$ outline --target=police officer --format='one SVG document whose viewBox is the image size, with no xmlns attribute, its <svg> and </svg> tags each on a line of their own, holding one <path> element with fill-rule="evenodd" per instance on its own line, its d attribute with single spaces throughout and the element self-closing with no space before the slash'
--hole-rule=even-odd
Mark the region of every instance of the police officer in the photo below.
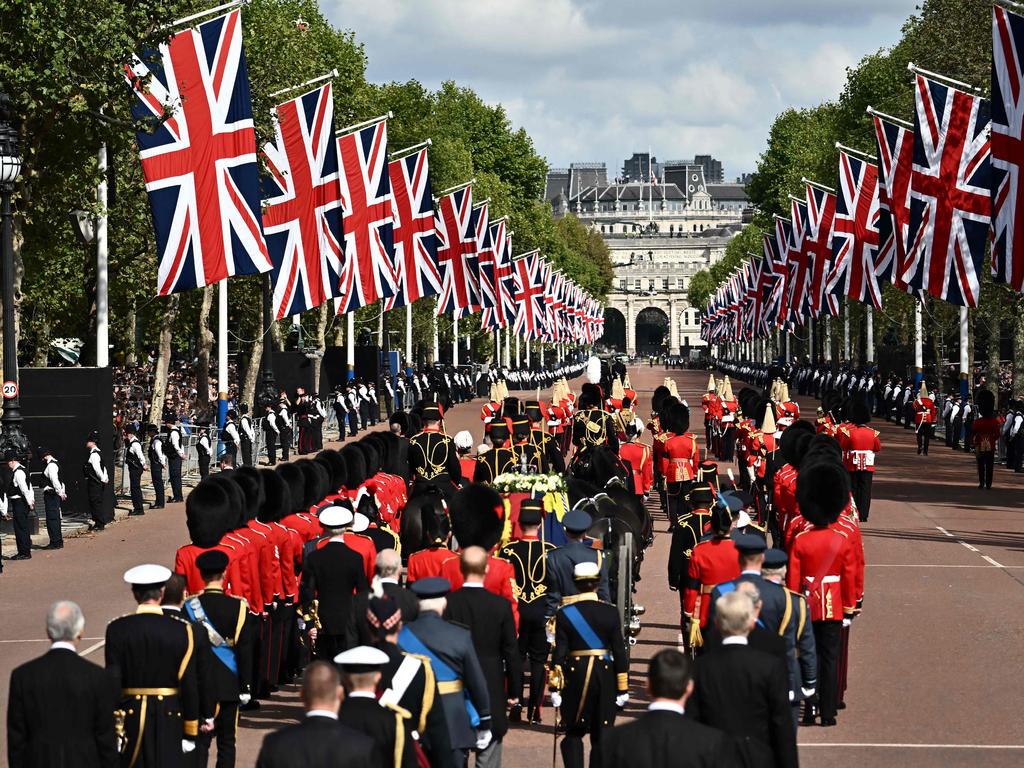
<svg viewBox="0 0 1024 768">
<path fill-rule="evenodd" d="M 241 438 L 236 421 L 237 417 L 237 413 L 233 408 L 227 412 L 224 426 L 221 432 L 221 441 L 224 446 L 224 452 L 232 457 L 232 465 L 237 465 L 237 454 Z"/>
<path fill-rule="evenodd" d="M 197 429 L 199 436 L 196 446 L 197 454 L 197 462 L 200 478 L 203 479 L 207 477 L 209 473 L 209 468 L 212 454 L 212 450 L 209 435 L 209 425 L 205 424 L 198 424 Z"/>
<path fill-rule="evenodd" d="M 165 505 L 165 484 L 163 472 L 167 462 L 163 447 L 163 440 L 155 425 L 148 425 L 147 430 L 150 435 L 150 440 L 148 450 L 152 482 L 154 488 L 155 498 L 150 507 L 152 509 L 162 509 Z"/>
<path fill-rule="evenodd" d="M 167 443 L 165 450 L 167 457 L 167 464 L 169 479 L 171 487 L 171 495 L 170 502 L 183 502 L 182 489 L 182 464 L 185 454 L 183 446 L 181 429 L 177 425 L 177 418 L 173 411 L 164 411 L 164 427 Z"/>
<path fill-rule="evenodd" d="M 4 458 L 11 473 L 7 495 L 10 512 L 13 519 L 17 549 L 17 554 L 9 559 L 14 560 L 24 560 L 31 559 L 31 536 L 30 523 L 32 511 L 34 507 L 34 496 L 28 483 L 27 471 L 20 461 L 20 455 L 17 450 L 8 448 L 4 453 Z"/>
<path fill-rule="evenodd" d="M 46 525 L 50 543 L 43 549 L 63 549 L 63 542 L 61 524 L 61 503 L 67 500 L 65 487 L 60 477 L 60 469 L 59 464 L 49 449 L 41 446 L 37 448 L 37 453 L 44 463 L 43 476 L 45 482 L 43 492 L 44 505 L 46 516 Z"/>
<path fill-rule="evenodd" d="M 242 455 L 241 466 L 253 466 L 253 446 L 255 442 L 255 432 L 252 421 L 248 413 L 248 406 L 245 404 L 240 404 L 238 410 L 241 415 L 239 421 L 240 445 Z"/>
<path fill-rule="evenodd" d="M 216 735 L 218 768 L 227 768 L 235 764 L 235 746 L 239 705 L 251 701 L 255 627 L 253 618 L 244 599 L 224 594 L 224 574 L 228 566 L 228 555 L 221 550 L 211 549 L 199 555 L 195 562 L 205 585 L 200 594 L 185 601 L 183 610 L 191 620 L 203 626 L 209 637 L 213 658 L 204 686 L 217 704 L 213 731 L 200 733 L 197 741 L 196 762 L 199 766 L 206 766 L 212 739 Z"/>
<path fill-rule="evenodd" d="M 492 740 L 489 691 L 472 640 L 469 630 L 446 621 L 442 618 L 451 584 L 447 579 L 434 577 L 417 580 L 411 588 L 420 600 L 420 615 L 399 633 L 398 644 L 403 651 L 427 657 L 433 670 L 447 721 L 455 765 L 459 768 L 465 767 L 470 749 L 485 750 Z"/>
<path fill-rule="evenodd" d="M 540 712 L 545 684 L 544 667 L 549 651 L 549 645 L 546 638 L 546 604 L 548 553 L 554 549 L 553 545 L 540 540 L 539 532 L 543 516 L 543 502 L 538 499 L 524 499 L 520 504 L 519 523 L 522 535 L 502 548 L 498 556 L 512 564 L 515 574 L 514 596 L 518 603 L 519 616 L 518 639 L 519 652 L 524 669 L 529 665 L 530 675 L 530 699 L 524 698 L 524 685 L 517 691 L 509 691 L 509 698 L 519 701 L 510 714 L 510 720 L 519 721 L 524 706 L 527 710 L 527 720 L 531 723 L 540 723 Z"/>
<path fill-rule="evenodd" d="M 278 418 L 273 406 L 269 402 L 265 405 L 264 428 L 266 447 L 269 467 L 277 464 L 277 446 L 280 436 L 280 429 L 278 425 Z"/>
<path fill-rule="evenodd" d="M 555 617 L 555 641 L 552 658 L 551 688 L 553 705 L 560 710 L 567 733 L 560 746 L 565 768 L 584 768 L 582 736 L 590 734 L 591 765 L 600 765 L 601 734 L 604 728 L 613 726 L 617 710 L 628 702 L 628 663 L 618 612 L 614 605 L 599 600 L 595 592 L 601 579 L 601 568 L 594 562 L 580 562 L 575 566 L 573 574 L 579 593 L 578 599 L 560 608 Z"/>
<path fill-rule="evenodd" d="M 140 516 L 145 514 L 141 481 L 143 473 L 146 467 L 146 461 L 141 442 L 138 437 L 136 425 L 128 424 L 124 430 L 127 437 L 125 459 L 128 470 L 130 483 L 130 493 L 132 504 L 132 511 L 128 514 L 132 516 Z"/>
<path fill-rule="evenodd" d="M 586 538 L 586 533 L 592 523 L 592 516 L 581 509 L 573 509 L 563 517 L 562 523 L 569 541 L 564 545 L 548 553 L 547 558 L 548 573 L 547 580 L 547 595 L 546 616 L 553 616 L 560 605 L 570 603 L 579 592 L 574 574 L 576 565 L 582 562 L 590 562 L 599 565 L 600 575 L 597 596 L 603 600 L 610 600 L 610 594 L 608 578 L 608 567 L 601 552 L 592 548 Z"/>
<path fill-rule="evenodd" d="M 278 403 L 277 418 L 277 422 L 279 429 L 279 436 L 281 455 L 281 460 L 287 462 L 289 459 L 289 452 L 291 447 L 292 435 L 292 420 L 288 401 L 282 398 Z"/>
<path fill-rule="evenodd" d="M 423 430 L 409 440 L 409 468 L 415 484 L 432 484 L 448 496 L 455 490 L 455 485 L 461 481 L 461 466 L 458 459 L 458 453 L 451 438 L 444 433 L 442 423 L 442 413 L 438 403 L 428 403 L 422 410 Z"/>
<path fill-rule="evenodd" d="M 120 693 L 117 717 L 123 724 L 125 750 L 122 754 L 122 764 L 134 768 L 161 768 L 184 765 L 183 755 L 194 751 L 198 733 L 199 697 L 193 650 L 195 646 L 192 625 L 166 615 L 159 608 L 165 584 L 172 574 L 164 566 L 148 564 L 134 567 L 125 572 L 124 579 L 130 586 L 138 607 L 136 612 L 113 620 L 107 627 L 105 641 L 105 666 Z"/>
<path fill-rule="evenodd" d="M 109 480 L 107 471 L 103 463 L 101 453 L 98 446 L 99 434 L 96 430 L 88 435 L 86 446 L 88 451 L 86 464 L 83 471 L 85 476 L 87 496 L 91 515 L 94 522 L 93 530 L 103 530 L 106 524 L 111 522 L 111 518 L 104 506 L 105 488 Z"/>
</svg>

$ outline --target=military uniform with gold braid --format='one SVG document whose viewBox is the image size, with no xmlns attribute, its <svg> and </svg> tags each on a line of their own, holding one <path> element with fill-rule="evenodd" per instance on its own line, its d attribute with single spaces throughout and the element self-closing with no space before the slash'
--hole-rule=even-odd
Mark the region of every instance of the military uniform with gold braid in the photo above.
<svg viewBox="0 0 1024 768">
<path fill-rule="evenodd" d="M 539 401 L 528 401 L 525 406 L 525 412 L 531 423 L 531 429 L 529 443 L 536 447 L 542 455 L 545 467 L 544 471 L 549 472 L 563 473 L 565 469 L 564 457 L 560 448 L 554 437 L 543 428 L 544 414 Z"/>
<path fill-rule="evenodd" d="M 127 768 L 176 768 L 185 764 L 184 747 L 194 751 L 198 730 L 199 696 L 195 665 L 193 627 L 184 621 L 165 615 L 158 604 L 162 588 L 172 573 L 167 568 L 157 565 L 142 565 L 125 572 L 125 580 L 142 599 L 135 613 L 114 619 L 106 628 L 105 666 L 121 693 L 115 719 L 121 750 L 121 765 Z M 143 597 L 146 589 L 156 596 L 153 600 Z"/>
<path fill-rule="evenodd" d="M 462 477 L 458 455 L 452 438 L 445 434 L 441 427 L 427 424 L 422 431 L 409 440 L 408 461 L 414 484 L 423 483 L 435 485 L 444 492 L 454 492 L 454 486 Z M 424 407 L 422 417 L 424 422 L 440 422 L 441 412 L 438 404 L 431 404 Z"/>
<path fill-rule="evenodd" d="M 523 687 L 518 691 L 509 691 L 510 698 L 517 698 L 522 706 L 528 706 L 528 721 L 538 721 L 544 689 L 544 667 L 549 651 L 546 629 L 547 556 L 555 547 L 541 540 L 534 533 L 511 542 L 500 549 L 499 556 L 512 564 L 515 573 L 514 596 L 518 603 L 519 617 L 518 638 L 519 652 L 525 669 L 529 665 L 531 684 L 529 700 L 524 700 Z M 542 524 L 543 502 L 537 499 L 524 499 L 520 507 L 519 522 L 521 527 L 532 528 Z"/>
<path fill-rule="evenodd" d="M 502 420 L 497 420 L 491 423 L 490 436 L 492 441 L 503 442 L 500 447 L 495 447 L 479 455 L 474 475 L 474 482 L 490 483 L 499 475 L 515 471 L 516 467 L 517 455 L 514 449 L 507 444 L 510 436 L 507 424 Z"/>
<path fill-rule="evenodd" d="M 572 417 L 572 443 L 578 450 L 606 444 L 617 453 L 618 449 L 618 439 L 616 435 L 615 425 L 611 415 L 598 407 L 590 407 L 579 411 Z"/>
<path fill-rule="evenodd" d="M 622 706 L 628 698 L 628 661 L 617 608 L 610 603 L 599 600 L 594 591 L 600 571 L 593 563 L 581 563 L 575 569 L 574 576 L 582 591 L 575 601 L 561 607 L 555 617 L 555 639 L 549 684 L 556 693 L 552 698 L 560 707 L 561 719 L 567 732 L 561 748 L 565 768 L 584 768 L 582 736 L 589 734 L 591 738 L 591 762 L 599 765 L 600 736 L 603 729 L 614 725 L 618 706 Z"/>
</svg>

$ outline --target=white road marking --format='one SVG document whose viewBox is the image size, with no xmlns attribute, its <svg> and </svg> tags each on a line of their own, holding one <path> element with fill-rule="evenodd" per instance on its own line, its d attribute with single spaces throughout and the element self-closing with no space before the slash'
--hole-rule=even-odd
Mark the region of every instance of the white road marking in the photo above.
<svg viewBox="0 0 1024 768">
<path fill-rule="evenodd" d="M 998 568 L 1007 569 L 1024 569 L 1024 565 L 1013 565 L 1009 566 L 1000 564 L 987 556 L 982 556 L 991 565 L 971 564 L 924 564 L 902 563 L 867 563 L 864 567 L 871 568 L 937 568 L 986 569 Z"/>
<path fill-rule="evenodd" d="M 980 555 L 985 560 L 995 567 L 1004 568 L 1002 565 L 987 555 L 983 555 L 979 549 L 963 540 L 958 538 L 943 527 L 937 525 L 934 527 L 947 537 L 952 539 L 966 548 L 970 551 Z"/>
<path fill-rule="evenodd" d="M 90 654 L 94 651 L 97 650 L 105 645 L 105 640 L 101 640 L 78 654 L 82 657 L 84 657 Z"/>
<path fill-rule="evenodd" d="M 918 749 L 953 749 L 970 750 L 974 749 L 997 750 L 1024 750 L 1024 745 L 963 744 L 930 744 L 908 743 L 838 743 L 810 742 L 808 743 L 800 743 L 798 747 L 865 748 Z"/>
</svg>

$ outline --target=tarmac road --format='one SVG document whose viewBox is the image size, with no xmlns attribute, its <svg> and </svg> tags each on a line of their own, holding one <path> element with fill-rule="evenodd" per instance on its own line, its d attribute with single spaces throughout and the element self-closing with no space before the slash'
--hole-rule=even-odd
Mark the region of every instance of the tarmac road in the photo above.
<svg viewBox="0 0 1024 768">
<path fill-rule="evenodd" d="M 1024 736 L 1019 717 L 1024 679 L 1024 478 L 997 468 L 993 490 L 977 491 L 973 458 L 933 442 L 930 457 L 916 457 L 913 431 L 877 422 L 883 445 L 876 474 L 870 521 L 863 526 L 868 572 L 864 614 L 853 625 L 847 703 L 836 728 L 800 728 L 802 766 L 1018 766 L 1024 764 Z M 36 552 L 30 562 L 7 563 L 0 584 L 0 717 L 5 717 L 9 670 L 45 650 L 44 611 L 55 598 L 73 598 L 82 605 L 87 621 L 81 650 L 102 664 L 102 639 L 107 621 L 134 608 L 120 574 L 133 564 L 149 561 L 171 564 L 176 546 L 187 541 L 182 504 L 115 524 L 102 533 L 68 540 L 64 551 Z M 669 537 L 658 535 L 645 560 L 637 601 L 648 608 L 633 656 L 630 702 L 623 717 L 630 717 L 643 710 L 643 687 L 647 661 L 657 650 L 678 644 L 678 598 L 664 583 Z M 238 766 L 253 765 L 264 732 L 295 719 L 301 712 L 294 689 L 281 691 L 259 711 L 241 719 Z M 651 391 L 670 374 L 692 407 L 692 429 L 702 439 L 700 404 L 708 373 L 643 367 L 629 369 L 642 416 L 648 414 Z M 552 758 L 551 712 L 547 709 L 542 726 L 514 728 L 505 739 L 504 763 L 512 768 L 548 766 Z M 449 433 L 465 428 L 480 435 L 479 400 L 453 408 L 446 421 Z M 800 399 L 805 418 L 813 418 L 815 402 Z M 656 528 L 661 535 L 668 525 L 659 513 Z"/>
</svg>

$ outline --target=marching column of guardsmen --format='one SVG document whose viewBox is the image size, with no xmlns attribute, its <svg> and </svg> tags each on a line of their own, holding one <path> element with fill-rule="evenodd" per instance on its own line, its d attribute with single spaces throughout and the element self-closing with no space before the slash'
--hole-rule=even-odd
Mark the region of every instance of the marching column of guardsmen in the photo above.
<svg viewBox="0 0 1024 768">
<path fill-rule="evenodd" d="M 729 378 L 711 382 L 703 398 L 705 446 L 690 430 L 690 409 L 671 376 L 654 393 L 650 420 L 637 419 L 638 398 L 623 364 L 604 365 L 592 357 L 579 397 L 560 374 L 488 373 L 490 396 L 481 410 L 485 439 L 474 458 L 471 439 L 446 434 L 445 404 L 472 397 L 485 380 L 448 372 L 444 402 L 428 400 L 390 414 L 387 430 L 272 468 L 230 467 L 205 478 L 185 500 L 189 541 L 176 550 L 174 569 L 145 565 L 125 573 L 139 610 L 112 622 L 107 632 L 107 666 L 116 675 L 119 698 L 114 715 L 117 761 L 124 766 L 206 765 L 215 751 L 217 766 L 233 766 L 239 711 L 257 710 L 278 688 L 301 678 L 305 719 L 266 738 L 257 766 L 467 765 L 501 766 L 503 737 L 516 722 L 554 724 L 566 768 L 582 767 L 588 738 L 591 766 L 623 764 L 616 717 L 629 700 L 629 653 L 604 551 L 589 535 L 597 518 L 621 503 L 642 509 L 655 490 L 670 524 L 669 587 L 679 593 L 681 654 L 652 666 L 648 690 L 658 705 L 642 721 L 652 734 L 681 727 L 662 712 L 687 718 L 697 741 L 679 748 L 680 765 L 795 765 L 796 721 L 834 724 L 842 701 L 850 622 L 863 605 L 863 556 L 857 519 L 871 480 L 851 477 L 872 470 L 879 447 L 856 434 L 867 417 L 816 431 L 768 372 L 760 378 L 771 394 L 745 388 L 734 398 Z M 562 474 L 611 472 L 622 482 L 557 513 L 538 499 L 525 499 L 515 508 L 488 484 L 506 474 Z M 294 424 L 302 453 L 319 446 L 317 401 L 300 392 L 292 411 L 287 399 L 268 407 L 264 419 L 286 453 Z M 176 443 L 159 438 L 148 459 L 165 464 Z M 521 399 L 508 392 L 551 385 L 551 398 Z M 641 552 L 655 534 L 649 518 L 642 525 Z M 736 462 L 736 481 L 710 457 Z M 391 390 L 386 397 L 405 405 L 414 392 Z M 236 427 L 238 447 L 246 449 L 246 429 Z"/>
</svg>

